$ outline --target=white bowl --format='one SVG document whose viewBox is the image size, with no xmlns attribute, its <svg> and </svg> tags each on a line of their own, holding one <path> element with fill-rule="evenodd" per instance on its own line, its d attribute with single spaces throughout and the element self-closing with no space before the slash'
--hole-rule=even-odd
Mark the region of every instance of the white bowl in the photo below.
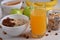
<svg viewBox="0 0 60 40">
<path fill-rule="evenodd" d="M 24 32 L 28 27 L 29 25 L 29 18 L 27 16 L 23 15 L 13 14 L 14 15 L 9 15 L 4 17 L 4 18 L 1 19 L 0 23 L 2 27 L 2 30 L 8 34 L 6 35 L 13 36 L 17 36 L 23 33 L 24 33 Z M 27 21 L 28 21 L 28 23 L 25 24 L 20 26 L 14 27 L 9 27 L 2 25 L 2 21 L 7 18 L 7 17 L 15 19 L 23 19 Z"/>
<path fill-rule="evenodd" d="M 3 13 L 5 13 L 5 15 L 11 14 L 10 13 L 11 9 L 16 9 L 14 8 L 20 9 L 22 6 L 22 2 L 21 0 L 19 4 L 8 6 L 3 4 L 11 1 L 18 1 L 16 0 L 6 0 L 8 1 L 4 0 L 1 2 L 1 8 L 3 8 Z"/>
</svg>

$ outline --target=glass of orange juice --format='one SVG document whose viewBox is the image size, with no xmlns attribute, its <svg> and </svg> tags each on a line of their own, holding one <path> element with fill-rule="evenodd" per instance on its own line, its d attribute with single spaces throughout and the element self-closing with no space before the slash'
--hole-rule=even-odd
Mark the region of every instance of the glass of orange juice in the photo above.
<svg viewBox="0 0 60 40">
<path fill-rule="evenodd" d="M 32 37 L 37 38 L 39 38 L 45 35 L 46 31 L 46 23 L 47 25 L 46 18 L 46 11 L 45 7 L 35 7 L 31 12 L 30 17 L 30 21 L 32 33 Z"/>
</svg>

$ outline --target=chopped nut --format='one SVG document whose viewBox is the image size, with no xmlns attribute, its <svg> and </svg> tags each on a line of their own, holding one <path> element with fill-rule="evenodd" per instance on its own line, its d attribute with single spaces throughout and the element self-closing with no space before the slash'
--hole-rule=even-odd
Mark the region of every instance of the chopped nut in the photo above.
<svg viewBox="0 0 60 40">
<path fill-rule="evenodd" d="M 30 38 L 28 37 L 30 36 L 26 36 L 26 39 Z"/>
<path fill-rule="evenodd" d="M 51 31 L 52 30 L 48 30 L 49 34 Z"/>
<path fill-rule="evenodd" d="M 55 33 L 55 35 L 58 35 L 58 33 Z"/>
</svg>

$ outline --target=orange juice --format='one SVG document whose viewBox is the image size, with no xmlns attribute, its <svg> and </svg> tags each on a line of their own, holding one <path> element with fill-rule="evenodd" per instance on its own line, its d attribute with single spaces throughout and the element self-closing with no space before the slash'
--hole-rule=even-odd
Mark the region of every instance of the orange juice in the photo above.
<svg viewBox="0 0 60 40">
<path fill-rule="evenodd" d="M 34 9 L 31 13 L 30 18 L 31 18 L 30 22 L 31 24 L 32 34 L 36 35 L 40 35 L 41 36 L 45 34 L 46 30 L 46 10 L 42 9 Z"/>
</svg>

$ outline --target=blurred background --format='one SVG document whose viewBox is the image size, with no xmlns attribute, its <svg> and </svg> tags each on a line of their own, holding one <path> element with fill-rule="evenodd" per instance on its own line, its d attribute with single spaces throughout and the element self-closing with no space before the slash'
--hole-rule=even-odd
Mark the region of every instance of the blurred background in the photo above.
<svg viewBox="0 0 60 40">
<path fill-rule="evenodd" d="M 58 2 L 56 6 L 54 7 L 56 8 L 60 8 L 60 0 L 58 0 Z M 43 2 L 42 1 L 44 2 L 49 1 L 51 0 L 38 0 L 39 1 Z M 22 0 L 23 1 L 24 1 L 23 7 L 24 5 L 25 7 L 25 2 L 27 0 Z M 0 4 L 1 2 L 2 1 L 4 0 L 0 0 Z M 33 0 L 33 1 L 37 1 L 37 0 Z M 6 0 L 6 1 L 7 1 L 8 0 Z"/>
</svg>

